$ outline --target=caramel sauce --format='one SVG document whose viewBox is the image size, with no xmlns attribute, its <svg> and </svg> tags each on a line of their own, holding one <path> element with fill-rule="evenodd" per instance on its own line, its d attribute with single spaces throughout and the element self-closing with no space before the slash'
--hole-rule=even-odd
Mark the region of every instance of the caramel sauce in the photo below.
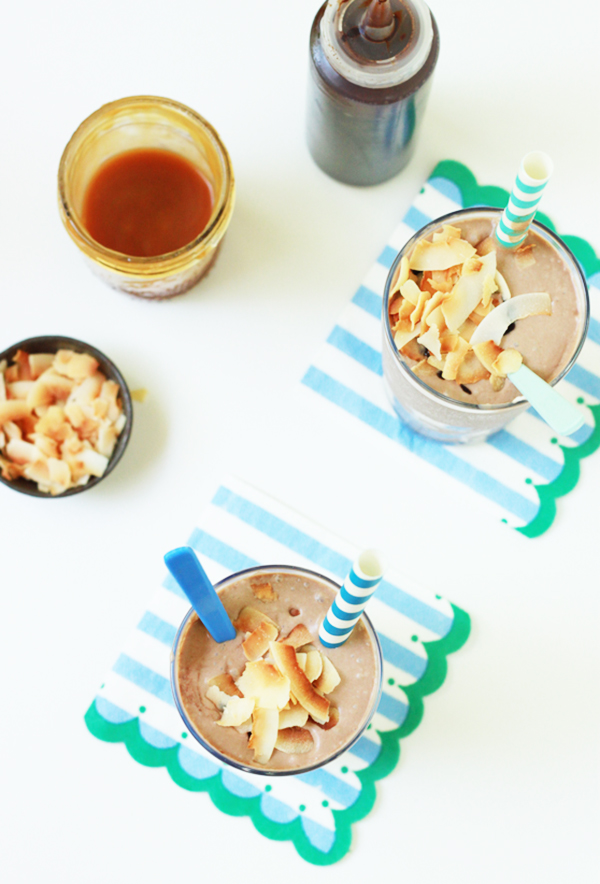
<svg viewBox="0 0 600 884">
<path fill-rule="evenodd" d="M 209 222 L 213 206 L 213 196 L 210 184 L 192 163 L 179 155 L 163 149 L 147 148 L 126 151 L 105 161 L 90 182 L 83 201 L 83 222 L 89 234 L 103 246 L 126 255 L 140 257 L 151 257 L 174 251 L 190 243 L 202 232 Z"/>
</svg>

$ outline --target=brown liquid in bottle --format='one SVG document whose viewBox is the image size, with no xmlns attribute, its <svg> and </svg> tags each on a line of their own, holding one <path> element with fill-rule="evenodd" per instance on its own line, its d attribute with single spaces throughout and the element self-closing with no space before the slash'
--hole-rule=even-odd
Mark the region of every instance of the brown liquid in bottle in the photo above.
<svg viewBox="0 0 600 884">
<path fill-rule="evenodd" d="M 307 130 L 309 151 L 320 168 L 332 177 L 349 184 L 370 185 L 382 182 L 394 176 L 407 164 L 414 150 L 416 134 L 422 118 L 439 52 L 439 34 L 435 21 L 431 15 L 433 34 L 430 48 L 420 69 L 407 79 L 395 85 L 376 88 L 355 83 L 338 72 L 331 62 L 322 40 L 321 23 L 327 7 L 325 2 L 314 20 L 310 37 L 310 73 Z M 400 64 L 417 39 L 419 25 L 410 6 L 401 0 L 341 0 L 339 18 L 341 24 L 338 51 L 360 69 L 376 75 L 386 61 L 397 59 Z"/>
</svg>

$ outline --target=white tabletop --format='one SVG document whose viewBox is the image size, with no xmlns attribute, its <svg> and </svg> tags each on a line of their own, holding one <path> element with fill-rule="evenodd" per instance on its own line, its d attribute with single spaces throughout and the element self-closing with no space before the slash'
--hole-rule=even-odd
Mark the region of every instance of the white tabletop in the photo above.
<svg viewBox="0 0 600 884">
<path fill-rule="evenodd" d="M 45 502 L 1 488 L 2 682 L 0 865 L 9 884 L 205 880 L 260 882 L 275 868 L 290 882 L 359 880 L 387 872 L 408 883 L 592 882 L 597 867 L 599 736 L 598 492 L 600 453 L 583 462 L 581 483 L 559 504 L 556 522 L 545 535 L 532 541 L 483 516 L 468 494 L 435 502 L 435 488 L 423 494 L 423 475 L 435 479 L 434 467 L 408 473 L 401 449 L 393 463 L 366 456 L 362 434 L 333 437 L 326 427 L 299 425 L 288 403 L 313 355 L 437 161 L 451 157 L 467 164 L 481 182 L 510 188 L 521 156 L 540 148 L 553 158 L 556 169 L 542 204 L 561 232 L 583 235 L 600 252 L 598 86 L 600 75 L 598 6 L 549 0 L 509 1 L 493 8 L 474 0 L 432 1 L 442 48 L 417 155 L 401 176 L 379 187 L 356 189 L 330 180 L 312 162 L 304 141 L 308 33 L 319 0 L 231 2 L 36 1 L 11 5 L 3 17 L 0 247 L 3 303 L 0 349 L 35 334 L 60 333 L 89 341 L 114 359 L 132 387 L 147 387 L 148 399 L 136 407 L 133 435 L 122 464 L 98 488 L 69 499 Z M 426 703 L 423 723 L 403 744 L 399 768 L 379 785 L 376 809 L 355 828 L 352 854 L 331 868 L 312 867 L 298 857 L 291 844 L 267 841 L 246 818 L 226 817 L 206 797 L 179 790 L 164 772 L 135 764 L 122 746 L 98 742 L 86 731 L 82 716 L 155 587 L 165 551 L 184 542 L 199 513 L 228 472 L 239 476 L 361 546 L 375 541 L 396 564 L 466 609 L 474 622 L 467 646 L 451 658 L 448 680 Z M 136 93 L 163 95 L 188 104 L 216 125 L 231 153 L 238 185 L 235 213 L 217 266 L 195 290 L 170 302 L 150 303 L 112 291 L 91 275 L 58 220 L 55 175 L 64 144 L 81 121 L 104 102 Z"/>
</svg>

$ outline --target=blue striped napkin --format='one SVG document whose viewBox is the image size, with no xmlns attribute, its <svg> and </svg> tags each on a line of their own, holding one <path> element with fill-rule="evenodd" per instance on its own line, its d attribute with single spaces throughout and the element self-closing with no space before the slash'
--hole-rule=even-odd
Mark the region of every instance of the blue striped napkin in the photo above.
<svg viewBox="0 0 600 884">
<path fill-rule="evenodd" d="M 398 251 L 417 230 L 435 218 L 458 209 L 474 205 L 506 206 L 509 194 L 500 188 L 479 186 L 468 168 L 453 161 L 440 162 L 395 231 L 301 381 L 306 387 L 390 441 L 396 452 L 399 446 L 476 491 L 491 514 L 531 537 L 540 535 L 551 525 L 556 513 L 556 498 L 570 492 L 580 477 L 580 461 L 600 446 L 600 267 L 600 262 L 590 245 L 578 237 L 562 236 L 584 268 L 590 289 L 592 316 L 588 338 L 577 364 L 557 388 L 571 401 L 587 405 L 585 425 L 570 438 L 557 438 L 532 408 L 484 443 L 468 446 L 442 444 L 418 435 L 398 419 L 383 390 L 381 359 L 381 316 L 383 291 L 388 272 Z M 537 219 L 554 229 L 548 217 L 538 212 Z"/>
<path fill-rule="evenodd" d="M 448 654 L 462 646 L 469 633 L 469 616 L 448 601 L 394 573 L 387 574 L 369 605 L 369 614 L 380 637 L 384 659 L 384 686 L 381 701 L 370 727 L 352 749 L 321 769 L 301 775 L 273 778 L 239 772 L 222 765 L 188 734 L 174 706 L 169 681 L 170 651 L 177 628 L 190 605 L 166 569 L 147 608 L 84 717 L 89 730 L 101 740 L 125 743 L 130 754 L 139 762 L 152 767 L 165 766 L 173 780 L 184 789 L 208 793 L 219 810 L 232 814 L 250 816 L 259 832 L 269 838 L 292 841 L 300 855 L 313 864 L 330 864 L 342 858 L 351 845 L 351 824 L 370 813 L 375 799 L 375 782 L 390 773 L 398 761 L 400 739 L 418 727 L 423 711 L 423 696 L 439 689 L 445 678 Z M 262 564 L 284 564 L 309 567 L 342 583 L 359 551 L 276 501 L 235 480 L 221 486 L 187 541 L 196 551 L 213 583 L 238 570 Z M 199 803 L 199 815 L 207 811 L 206 801 Z"/>
</svg>

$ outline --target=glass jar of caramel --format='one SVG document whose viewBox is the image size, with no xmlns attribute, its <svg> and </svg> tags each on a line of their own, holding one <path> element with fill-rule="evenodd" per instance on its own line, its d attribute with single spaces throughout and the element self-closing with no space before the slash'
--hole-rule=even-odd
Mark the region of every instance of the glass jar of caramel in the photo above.
<svg viewBox="0 0 600 884">
<path fill-rule="evenodd" d="M 229 154 L 215 129 L 197 113 L 179 102 L 154 96 L 135 96 L 106 104 L 86 119 L 73 134 L 62 155 L 58 175 L 59 210 L 64 226 L 96 274 L 115 289 L 154 300 L 171 297 L 187 291 L 206 275 L 214 263 L 233 211 L 235 186 Z"/>
</svg>

